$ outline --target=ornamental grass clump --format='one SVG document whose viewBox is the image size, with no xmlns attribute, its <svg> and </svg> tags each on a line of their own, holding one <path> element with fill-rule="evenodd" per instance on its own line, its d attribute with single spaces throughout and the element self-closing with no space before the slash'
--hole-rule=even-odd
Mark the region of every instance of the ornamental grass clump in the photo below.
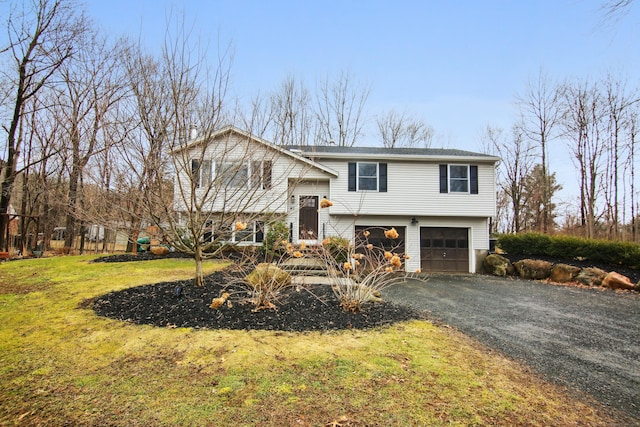
<svg viewBox="0 0 640 427">
<path fill-rule="evenodd" d="M 345 310 L 351 312 L 360 311 L 365 303 L 381 301 L 381 291 L 389 286 L 406 280 L 409 275 L 405 268 L 405 261 L 410 257 L 400 252 L 401 245 L 398 240 L 399 234 L 395 228 L 382 229 L 386 240 L 384 245 L 380 239 L 374 240 L 371 236 L 371 230 L 381 231 L 372 228 L 357 235 L 354 244 L 345 245 L 342 252 L 336 251 L 334 242 L 340 237 L 327 238 L 323 242 L 321 255 L 329 267 L 328 272 L 334 293 L 340 302 L 341 307 Z"/>
<path fill-rule="evenodd" d="M 285 270 L 284 265 L 288 262 L 295 262 L 299 259 L 306 257 L 306 243 L 292 244 L 286 238 L 270 243 L 269 251 L 255 252 L 244 252 L 242 258 L 235 261 L 233 267 L 226 272 L 226 279 L 228 286 L 237 290 L 234 294 L 240 295 L 244 294 L 249 296 L 245 300 L 255 306 L 254 311 L 267 308 L 272 309 L 277 309 L 278 300 L 283 294 L 286 289 L 292 285 L 291 275 Z M 276 234 L 283 235 L 282 229 Z"/>
<path fill-rule="evenodd" d="M 274 264 L 270 263 L 262 263 L 257 265 L 253 271 L 243 279 L 249 286 L 251 294 L 251 300 L 255 306 L 255 310 L 259 310 L 265 308 L 275 308 L 275 301 L 283 290 L 291 285 L 292 282 L 290 274 Z"/>
</svg>

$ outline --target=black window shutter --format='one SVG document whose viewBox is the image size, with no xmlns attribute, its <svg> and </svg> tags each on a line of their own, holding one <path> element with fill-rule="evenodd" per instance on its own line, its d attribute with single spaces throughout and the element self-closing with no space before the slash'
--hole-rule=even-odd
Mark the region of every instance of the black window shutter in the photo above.
<svg viewBox="0 0 640 427">
<path fill-rule="evenodd" d="M 348 191 L 356 191 L 356 163 L 351 162 L 349 163 L 348 164 Z"/>
<path fill-rule="evenodd" d="M 378 167 L 379 169 L 379 192 L 387 192 L 387 163 L 379 163 Z"/>
<path fill-rule="evenodd" d="M 448 166 L 445 164 L 441 164 L 439 166 L 440 186 L 440 193 L 448 193 Z"/>
<path fill-rule="evenodd" d="M 470 193 L 473 194 L 478 194 L 478 166 L 476 165 L 471 165 L 470 168 Z"/>
</svg>

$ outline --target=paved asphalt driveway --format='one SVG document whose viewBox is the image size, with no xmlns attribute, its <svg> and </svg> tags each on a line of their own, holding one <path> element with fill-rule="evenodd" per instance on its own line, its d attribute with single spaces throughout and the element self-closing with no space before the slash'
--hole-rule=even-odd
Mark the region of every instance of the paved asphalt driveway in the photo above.
<svg viewBox="0 0 640 427">
<path fill-rule="evenodd" d="M 385 290 L 386 299 L 429 311 L 431 316 L 458 329 L 488 346 L 530 366 L 545 377 L 560 384 L 585 391 L 605 404 L 629 414 L 640 422 L 640 296 L 636 293 L 617 293 L 613 291 L 557 286 L 531 281 L 501 278 L 479 275 L 431 275 L 427 282 L 412 281 Z"/>
</svg>

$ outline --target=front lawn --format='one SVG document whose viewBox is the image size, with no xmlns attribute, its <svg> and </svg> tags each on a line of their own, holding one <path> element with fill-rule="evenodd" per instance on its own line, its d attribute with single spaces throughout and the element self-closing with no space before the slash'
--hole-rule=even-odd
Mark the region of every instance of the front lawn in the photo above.
<svg viewBox="0 0 640 427">
<path fill-rule="evenodd" d="M 575 399 L 560 388 L 538 379 L 516 364 L 484 348 L 456 331 L 424 321 L 411 321 L 367 331 L 354 330 L 300 333 L 271 331 L 200 330 L 181 328 L 144 326 L 98 317 L 91 308 L 91 299 L 109 292 L 144 284 L 185 279 L 195 270 L 191 260 L 177 259 L 122 263 L 90 263 L 93 255 L 7 262 L 0 265 L 0 425 L 193 426 L 311 426 L 340 425 L 344 426 L 505 425 L 567 425 L 602 426 L 616 423 L 594 404 Z M 225 265 L 211 260 L 204 265 L 209 274 Z"/>
</svg>

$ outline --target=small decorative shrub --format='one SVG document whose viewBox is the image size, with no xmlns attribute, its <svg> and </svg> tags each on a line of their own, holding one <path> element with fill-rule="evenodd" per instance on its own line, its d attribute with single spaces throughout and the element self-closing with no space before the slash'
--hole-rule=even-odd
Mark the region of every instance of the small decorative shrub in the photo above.
<svg viewBox="0 0 640 427">
<path fill-rule="evenodd" d="M 327 250 L 329 255 L 333 261 L 337 264 L 343 264 L 347 262 L 349 258 L 350 251 L 351 245 L 348 239 L 336 236 L 331 236 L 323 241 L 323 245 Z"/>
<path fill-rule="evenodd" d="M 282 243 L 288 241 L 289 237 L 289 229 L 286 223 L 282 221 L 278 221 L 269 224 L 266 232 L 264 238 L 262 249 L 266 256 L 272 257 L 276 257 L 280 256 L 286 252 L 286 244 Z"/>
<path fill-rule="evenodd" d="M 392 244 L 388 247 L 381 247 L 369 240 L 371 232 L 367 230 L 357 237 L 355 245 L 351 245 L 347 239 L 337 237 L 325 239 L 323 242 L 321 255 L 328 265 L 335 264 L 339 259 L 338 268 L 329 268 L 328 272 L 334 293 L 338 299 L 343 310 L 350 312 L 360 311 L 363 303 L 381 301 L 381 291 L 390 285 L 404 281 L 409 276 L 405 269 L 405 262 L 410 256 L 399 252 L 399 244 Z M 399 238 L 399 234 L 395 228 L 383 230 L 384 236 L 392 242 Z"/>
</svg>

